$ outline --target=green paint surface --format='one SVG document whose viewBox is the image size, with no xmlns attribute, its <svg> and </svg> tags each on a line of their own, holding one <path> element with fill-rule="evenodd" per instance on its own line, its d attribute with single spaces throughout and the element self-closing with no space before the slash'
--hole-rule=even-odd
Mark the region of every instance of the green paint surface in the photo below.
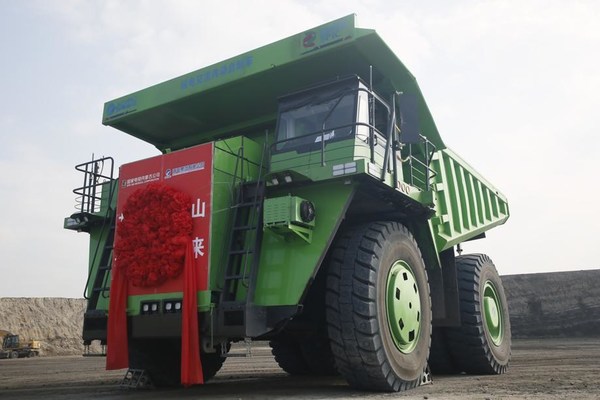
<svg viewBox="0 0 600 400">
<path fill-rule="evenodd" d="M 346 204 L 350 199 L 355 187 L 353 183 L 347 184 L 340 180 L 294 188 L 288 192 L 283 186 L 275 195 L 283 196 L 289 194 L 314 202 L 316 211 L 315 226 L 313 230 L 312 242 L 308 243 L 299 237 L 279 235 L 267 229 L 264 232 L 254 303 L 258 305 L 294 305 L 298 303 L 309 281 L 314 275 L 322 257 L 325 253 L 336 232 L 335 228 L 342 217 Z"/>
</svg>

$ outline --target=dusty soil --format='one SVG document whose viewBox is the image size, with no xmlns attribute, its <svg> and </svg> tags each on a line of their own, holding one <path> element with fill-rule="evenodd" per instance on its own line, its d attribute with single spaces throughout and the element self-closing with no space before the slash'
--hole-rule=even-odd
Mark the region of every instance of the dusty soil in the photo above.
<svg viewBox="0 0 600 400">
<path fill-rule="evenodd" d="M 408 399 L 600 399 L 600 385 L 597 375 L 600 370 L 600 270 L 562 273 L 503 276 L 509 305 L 513 335 L 513 358 L 508 374 L 501 376 L 434 376 L 434 383 L 414 390 L 398 394 L 377 394 L 354 391 L 340 378 L 308 378 L 290 377 L 279 368 L 264 343 L 258 343 L 252 358 L 230 358 L 214 379 L 204 386 L 167 391 L 161 390 L 123 390 L 117 386 L 126 371 L 104 371 L 104 358 L 82 358 L 81 331 L 86 302 L 82 299 L 34 298 L 0 298 L 0 329 L 20 334 L 23 340 L 41 340 L 43 356 L 59 356 L 9 360 L 0 360 L 0 399 L 77 399 L 81 398 L 104 399 L 124 398 L 132 399 L 194 398 L 239 399 L 285 398 L 308 399 L 347 399 L 356 398 L 379 399 L 400 397 Z"/>
<path fill-rule="evenodd" d="M 517 340 L 514 344 L 511 366 L 507 374 L 500 376 L 433 376 L 433 383 L 413 390 L 396 394 L 365 393 L 353 390 L 340 378 L 320 378 L 290 377 L 280 370 L 270 354 L 269 348 L 263 344 L 253 349 L 253 356 L 248 358 L 230 358 L 215 378 L 205 385 L 184 389 L 166 390 L 148 389 L 140 390 L 122 389 L 117 386 L 125 371 L 104 371 L 104 358 L 87 358 L 74 356 L 8 360 L 0 360 L 0 399 L 36 399 L 41 397 L 56 399 L 164 399 L 187 398 L 235 399 L 356 399 L 360 398 L 373 399 L 401 398 L 410 399 L 565 399 L 600 399 L 600 383 L 597 377 L 600 365 L 600 340 L 580 339 Z"/>
</svg>

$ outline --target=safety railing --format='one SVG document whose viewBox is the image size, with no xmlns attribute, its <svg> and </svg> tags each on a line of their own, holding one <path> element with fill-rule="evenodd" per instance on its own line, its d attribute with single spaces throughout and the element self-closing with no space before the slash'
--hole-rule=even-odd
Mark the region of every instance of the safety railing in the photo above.
<svg viewBox="0 0 600 400">
<path fill-rule="evenodd" d="M 436 146 L 424 136 L 420 135 L 421 141 L 423 141 L 417 145 L 420 145 L 416 149 L 414 144 L 408 144 L 408 155 L 404 161 L 408 163 L 409 177 L 409 184 L 422 190 L 427 191 L 432 190 L 432 179 L 435 175 L 435 171 L 431 167 L 432 157 L 436 150 Z M 417 155 L 417 151 L 421 152 L 421 159 Z"/>
<path fill-rule="evenodd" d="M 114 161 L 112 157 L 105 157 L 80 164 L 75 166 L 76 170 L 84 173 L 83 186 L 74 189 L 73 192 L 77 195 L 75 208 L 81 213 L 87 213 L 92 214 L 100 211 L 102 202 L 102 196 L 105 195 L 107 199 L 112 199 L 112 192 L 114 189 L 112 184 L 114 171 Z M 104 190 L 108 190 L 108 193 L 103 193 Z"/>
</svg>

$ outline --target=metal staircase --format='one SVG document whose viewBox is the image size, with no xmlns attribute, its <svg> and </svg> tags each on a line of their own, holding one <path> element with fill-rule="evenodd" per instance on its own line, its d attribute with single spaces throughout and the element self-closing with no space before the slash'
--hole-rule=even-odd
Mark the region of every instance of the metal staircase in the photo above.
<svg viewBox="0 0 600 400">
<path fill-rule="evenodd" d="M 88 350 L 92 340 L 101 340 L 101 345 L 105 345 L 106 335 L 106 310 L 97 310 L 100 297 L 108 297 L 113 255 L 113 246 L 115 235 L 115 213 L 114 204 L 116 196 L 116 181 L 113 177 L 114 171 L 114 160 L 110 157 L 105 157 L 80 164 L 74 168 L 84 174 L 83 185 L 73 190 L 77 196 L 76 213 L 65 219 L 65 228 L 85 232 L 93 233 L 97 240 L 97 244 L 93 254 L 83 295 L 88 300 L 87 307 L 84 317 L 84 344 L 86 348 L 84 355 L 88 356 L 95 355 Z"/>
<path fill-rule="evenodd" d="M 258 253 L 262 235 L 262 206 L 264 199 L 264 183 L 258 182 L 254 183 L 242 183 L 239 188 L 236 203 L 233 207 L 233 223 L 231 230 L 222 295 L 222 302 L 234 302 L 241 283 L 247 290 L 250 286 L 250 276 L 258 260 Z"/>
<path fill-rule="evenodd" d="M 107 298 L 110 288 L 109 274 L 112 268 L 115 232 L 116 213 L 114 210 L 110 210 L 110 215 L 106 222 L 106 226 L 108 226 L 108 231 L 104 245 L 100 254 L 100 259 L 90 293 L 90 296 L 85 296 L 88 300 L 88 305 L 87 310 L 95 310 L 100 296 Z"/>
<path fill-rule="evenodd" d="M 91 264 L 92 268 L 97 265 L 97 269 L 94 275 L 90 269 L 83 296 L 88 300 L 88 311 L 96 309 L 100 295 L 107 298 L 109 289 L 109 275 L 112 265 L 115 232 L 116 212 L 112 206 L 116 192 L 113 175 L 114 171 L 114 161 L 110 156 L 80 164 L 74 168 L 84 173 L 84 184 L 73 191 L 77 196 L 77 207 L 79 212 L 74 214 L 70 217 L 77 229 L 89 232 L 92 226 L 100 226 L 99 240 Z M 90 282 L 92 274 L 95 281 Z M 91 282 L 91 290 L 88 290 Z"/>
<path fill-rule="evenodd" d="M 253 298 L 259 261 L 259 254 L 262 241 L 262 223 L 263 205 L 265 194 L 265 183 L 261 180 L 265 150 L 259 168 L 259 175 L 256 182 L 244 182 L 244 152 L 242 146 L 238 152 L 234 176 L 233 187 L 237 187 L 235 200 L 232 206 L 232 223 L 226 257 L 226 266 L 224 271 L 223 282 L 219 305 L 219 331 L 233 336 L 246 337 L 246 327 L 248 318 L 252 318 L 248 311 L 252 309 L 250 304 Z"/>
</svg>

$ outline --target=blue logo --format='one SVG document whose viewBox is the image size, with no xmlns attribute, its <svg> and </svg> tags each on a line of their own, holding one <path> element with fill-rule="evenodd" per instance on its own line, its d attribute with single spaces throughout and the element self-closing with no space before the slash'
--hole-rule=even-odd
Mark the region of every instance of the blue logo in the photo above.
<svg viewBox="0 0 600 400">
<path fill-rule="evenodd" d="M 111 117 L 120 115 L 128 113 L 134 110 L 137 105 L 137 98 L 131 97 L 124 100 L 116 101 L 111 102 L 106 105 L 106 112 L 105 110 L 106 117 Z"/>
</svg>

